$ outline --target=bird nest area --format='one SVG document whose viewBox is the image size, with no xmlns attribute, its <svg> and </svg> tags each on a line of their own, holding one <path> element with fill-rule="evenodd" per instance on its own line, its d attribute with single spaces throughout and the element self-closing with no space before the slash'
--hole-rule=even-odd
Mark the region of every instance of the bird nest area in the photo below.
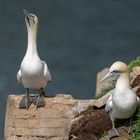
<svg viewBox="0 0 140 140">
<path fill-rule="evenodd" d="M 105 139 L 103 140 L 105 140 L 108 133 L 108 130 L 111 129 L 112 125 L 108 114 L 105 112 L 104 107 L 99 109 L 100 108 L 90 107 L 87 110 L 81 113 L 77 116 L 76 117 L 73 122 L 71 129 L 70 136 L 69 135 L 69 140 L 98 140 L 104 137 Z M 111 138 L 114 140 L 122 140 L 130 138 L 130 137 L 126 130 L 122 128 L 119 127 L 123 126 L 127 126 L 125 125 L 129 124 L 129 120 L 117 120 L 115 124 L 117 128 L 120 128 L 119 132 L 120 136 L 121 137 Z"/>
</svg>

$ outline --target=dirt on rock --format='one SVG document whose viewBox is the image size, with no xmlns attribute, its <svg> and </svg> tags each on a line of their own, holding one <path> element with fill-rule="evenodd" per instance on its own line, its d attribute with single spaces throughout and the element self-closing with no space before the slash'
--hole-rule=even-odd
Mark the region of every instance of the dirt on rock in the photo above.
<svg viewBox="0 0 140 140">
<path fill-rule="evenodd" d="M 89 107 L 88 109 L 77 116 L 74 121 L 72 125 L 70 135 L 69 140 L 98 140 L 102 139 L 103 140 L 107 140 L 107 137 L 103 137 L 106 136 L 109 129 L 111 129 L 112 125 L 108 114 L 105 112 L 104 107 L 100 108 L 100 109 L 93 107 Z M 128 139 L 129 135 L 125 129 L 121 128 L 117 131 L 119 131 L 120 135 L 119 139 L 116 137 L 117 138 L 112 138 L 112 140 L 126 140 Z M 127 125 L 129 120 L 117 120 L 115 124 L 116 128 Z"/>
</svg>

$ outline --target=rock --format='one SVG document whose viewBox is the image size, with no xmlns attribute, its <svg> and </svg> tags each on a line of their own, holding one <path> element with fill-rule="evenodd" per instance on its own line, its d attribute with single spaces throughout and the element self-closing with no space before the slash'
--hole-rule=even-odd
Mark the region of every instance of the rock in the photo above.
<svg viewBox="0 0 140 140">
<path fill-rule="evenodd" d="M 114 78 L 113 77 L 109 79 L 104 82 L 105 81 L 101 82 L 101 79 L 109 72 L 109 68 L 106 68 L 104 69 L 98 73 L 97 72 L 96 85 L 96 92 L 95 96 L 97 96 L 101 93 L 102 89 L 104 89 L 108 87 L 112 84 L 112 80 L 116 79 Z"/>
<path fill-rule="evenodd" d="M 118 131 L 120 135 L 121 136 L 117 137 L 111 138 L 111 140 L 129 140 L 130 138 L 130 136 L 124 128 L 125 127 L 120 127 L 119 126 Z M 99 139 L 100 140 L 108 140 L 108 138 L 109 137 L 105 136 Z"/>
<path fill-rule="evenodd" d="M 62 96 L 60 95 L 53 98 L 45 98 L 46 105 L 45 107 L 36 109 L 37 108 L 33 105 L 32 104 L 28 110 L 24 109 L 19 109 L 19 103 L 21 100 L 23 96 L 10 96 L 8 97 L 6 114 L 5 127 L 4 133 L 5 139 L 6 140 L 28 139 L 33 140 L 31 139 L 44 140 L 67 140 L 69 135 L 69 133 L 71 126 L 71 120 L 72 120 L 74 116 L 71 110 L 73 106 L 77 105 L 77 101 L 75 100 L 70 96 Z"/>
<path fill-rule="evenodd" d="M 138 96 L 140 97 L 140 67 L 134 67 L 131 73 L 130 72 L 130 77 L 131 81 L 130 84 L 133 90 L 137 95 Z"/>
<path fill-rule="evenodd" d="M 90 106 L 89 108 L 82 112 L 77 116 L 73 119 L 70 134 L 70 138 L 72 137 L 76 137 L 75 138 L 74 140 L 108 140 L 108 134 L 107 132 L 112 128 L 112 124 L 109 116 L 105 111 L 103 107 L 101 108 L 97 108 Z M 126 128 L 128 129 L 128 128 L 123 126 L 127 125 L 129 122 L 128 118 L 127 120 L 116 120 L 115 126 L 118 128 L 118 133 L 119 131 L 120 136 L 116 138 L 112 138 L 112 140 L 123 140 L 131 138 L 129 137 L 131 136 L 127 133 Z M 69 140 L 73 140 L 74 139 L 69 139 Z"/>
<path fill-rule="evenodd" d="M 19 104 L 21 100 L 23 97 L 23 95 L 11 95 L 8 97 L 6 114 L 4 135 L 5 139 L 6 140 L 29 139 L 36 139 L 40 140 L 44 139 L 51 140 L 68 140 L 69 134 L 71 127 L 72 122 L 73 122 L 75 117 L 79 114 L 86 110 L 91 106 L 95 107 L 100 108 L 104 106 L 112 91 L 107 94 L 101 98 L 97 100 L 92 99 L 90 100 L 78 100 L 69 95 L 60 94 L 52 98 L 45 98 L 45 103 L 46 103 L 45 107 L 36 109 L 36 107 L 32 104 L 28 110 L 24 109 L 19 109 Z"/>
<path fill-rule="evenodd" d="M 130 84 L 132 87 L 132 88 L 137 86 L 140 85 L 140 83 L 136 81 L 138 80 L 136 79 L 140 79 L 140 67 L 134 67 L 132 70 L 131 74 L 130 72 L 130 77 L 131 81 Z"/>
</svg>

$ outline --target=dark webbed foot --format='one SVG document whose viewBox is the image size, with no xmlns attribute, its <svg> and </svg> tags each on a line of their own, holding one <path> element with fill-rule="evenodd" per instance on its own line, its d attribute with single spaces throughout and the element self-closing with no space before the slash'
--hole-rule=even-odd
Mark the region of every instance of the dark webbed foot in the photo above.
<svg viewBox="0 0 140 140">
<path fill-rule="evenodd" d="M 36 108 L 40 107 L 44 107 L 45 105 L 45 101 L 43 97 L 46 97 L 46 95 L 43 88 L 42 87 L 39 91 L 39 95 L 35 94 L 30 94 L 29 96 L 29 89 L 26 89 L 26 94 L 22 99 L 19 105 L 19 108 L 23 108 L 28 109 L 30 106 L 32 102 L 36 107 Z"/>
<path fill-rule="evenodd" d="M 40 107 L 44 107 L 45 105 L 45 101 L 43 97 L 39 95 L 39 96 L 33 99 L 32 102 L 36 107 L 36 108 Z"/>
<path fill-rule="evenodd" d="M 44 107 L 45 105 L 45 101 L 43 97 L 42 96 L 38 96 L 35 102 L 34 103 L 36 106 L 36 108 L 40 107 Z"/>
<path fill-rule="evenodd" d="M 43 97 L 46 97 L 46 95 L 43 88 L 42 88 L 38 91 L 40 92 L 37 98 L 34 98 L 33 102 L 35 106 L 36 104 L 36 108 L 40 107 L 44 107 L 45 105 L 45 101 Z"/>
<path fill-rule="evenodd" d="M 31 101 L 30 97 L 28 96 L 29 97 L 24 96 L 20 102 L 19 106 L 20 110 L 21 108 L 26 109 L 28 109 L 30 106 L 32 102 Z"/>
<path fill-rule="evenodd" d="M 116 137 L 114 136 L 119 136 L 119 134 L 116 128 L 113 128 L 109 130 L 109 138 Z"/>
<path fill-rule="evenodd" d="M 26 92 L 26 94 L 22 99 L 19 105 L 19 108 L 23 108 L 28 109 L 32 102 L 32 101 L 29 95 L 29 89 L 27 87 Z"/>
</svg>

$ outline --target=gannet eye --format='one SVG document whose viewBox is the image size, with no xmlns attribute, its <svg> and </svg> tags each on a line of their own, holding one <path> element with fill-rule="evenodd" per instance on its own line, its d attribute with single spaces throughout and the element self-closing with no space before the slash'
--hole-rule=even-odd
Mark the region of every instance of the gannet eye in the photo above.
<svg viewBox="0 0 140 140">
<path fill-rule="evenodd" d="M 114 70 L 110 73 L 119 73 L 119 71 L 115 70 Z"/>
</svg>

